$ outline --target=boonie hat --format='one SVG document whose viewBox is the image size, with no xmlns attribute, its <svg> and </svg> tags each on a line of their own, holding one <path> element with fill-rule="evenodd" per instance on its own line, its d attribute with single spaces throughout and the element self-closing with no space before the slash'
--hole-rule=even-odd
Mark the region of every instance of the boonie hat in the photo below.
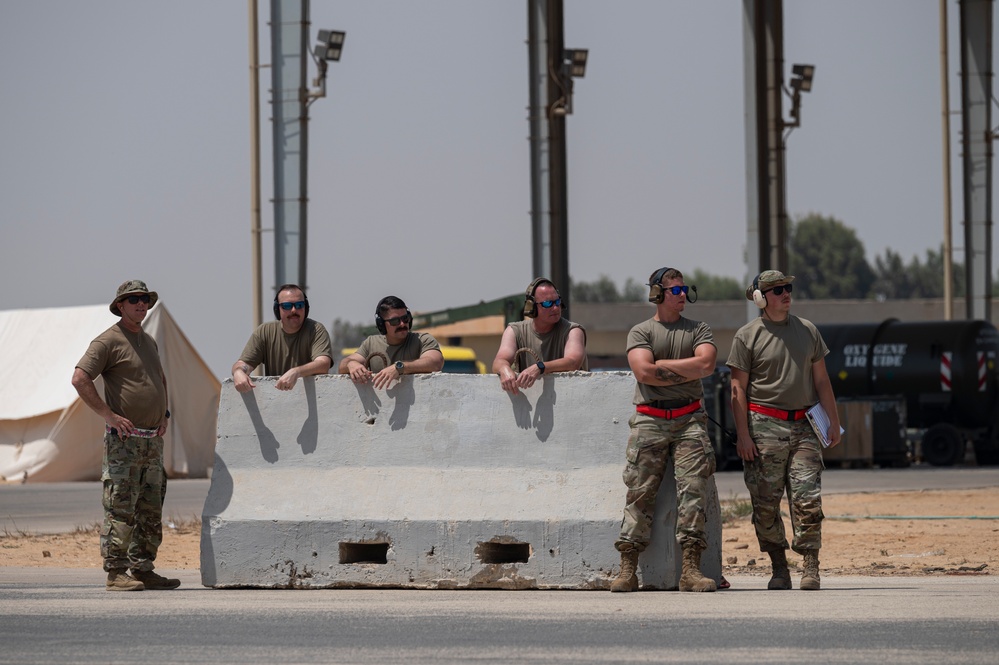
<svg viewBox="0 0 999 665">
<path fill-rule="evenodd" d="M 747 289 L 746 294 L 747 300 L 753 300 L 753 291 L 757 289 L 764 291 L 779 285 L 790 284 L 795 278 L 795 276 L 786 276 L 781 272 L 777 270 L 767 270 L 760 273 L 760 275 L 755 279 L 753 284 Z"/>
<path fill-rule="evenodd" d="M 150 299 L 149 307 L 152 308 L 158 300 L 158 294 L 153 291 L 149 291 L 144 281 L 138 280 L 129 280 L 120 285 L 117 290 L 116 295 L 109 307 L 111 313 L 117 316 L 122 316 L 118 303 L 123 297 L 136 294 L 145 294 L 149 295 Z"/>
</svg>

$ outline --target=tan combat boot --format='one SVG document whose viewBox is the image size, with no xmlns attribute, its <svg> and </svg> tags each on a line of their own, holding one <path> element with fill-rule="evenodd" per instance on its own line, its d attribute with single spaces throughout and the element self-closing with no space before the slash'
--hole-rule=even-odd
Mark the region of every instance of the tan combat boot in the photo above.
<svg viewBox="0 0 999 665">
<path fill-rule="evenodd" d="M 803 565 L 804 569 L 800 584 L 800 590 L 820 590 L 820 578 L 819 569 L 818 550 L 809 550 L 804 553 L 804 561 Z"/>
<path fill-rule="evenodd" d="M 714 592 L 717 587 L 715 582 L 701 573 L 700 564 L 702 549 L 695 546 L 683 547 L 682 572 L 679 583 L 679 591 L 690 592 Z"/>
<path fill-rule="evenodd" d="M 167 578 L 160 575 L 151 570 L 149 571 L 131 570 L 132 577 L 142 583 L 146 590 L 163 590 L 174 589 L 180 586 L 180 580 L 175 578 Z"/>
<path fill-rule="evenodd" d="M 142 582 L 136 580 L 129 575 L 126 569 L 113 569 L 108 572 L 106 584 L 106 590 L 111 591 L 141 591 L 145 588 Z"/>
<path fill-rule="evenodd" d="M 769 552 L 772 566 L 772 576 L 768 584 L 768 590 L 788 590 L 792 589 L 792 583 L 785 551 L 784 549 Z"/>
<path fill-rule="evenodd" d="M 639 551 L 633 547 L 621 551 L 621 569 L 619 575 L 612 583 L 610 589 L 611 592 L 633 592 L 639 590 L 639 583 L 637 575 L 637 566 L 639 555 Z"/>
</svg>

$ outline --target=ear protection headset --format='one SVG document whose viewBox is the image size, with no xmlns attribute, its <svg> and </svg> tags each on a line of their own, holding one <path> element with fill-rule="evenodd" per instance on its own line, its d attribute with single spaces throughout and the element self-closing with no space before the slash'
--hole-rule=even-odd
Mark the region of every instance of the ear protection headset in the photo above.
<svg viewBox="0 0 999 665">
<path fill-rule="evenodd" d="M 763 291 L 759 287 L 759 274 L 753 279 L 752 292 L 752 299 L 753 301 L 759 309 L 765 309 L 767 305 L 766 297 Z"/>
<path fill-rule="evenodd" d="M 665 300 L 666 289 L 662 286 L 661 282 L 666 272 L 673 269 L 669 267 L 663 267 L 652 274 L 648 285 L 650 289 L 648 301 L 656 304 L 660 304 Z M 691 285 L 686 296 L 687 302 L 692 303 L 696 302 L 697 298 L 697 291 L 696 286 Z M 693 292 L 693 297 L 690 296 Z"/>
<path fill-rule="evenodd" d="M 538 315 L 538 307 L 534 295 L 537 288 L 542 284 L 551 284 L 560 298 L 561 297 L 551 280 L 542 277 L 533 280 L 526 290 L 525 295 L 525 302 L 523 310 L 523 316 L 530 318 L 536 318 Z"/>
<path fill-rule="evenodd" d="M 277 289 L 273 303 L 273 309 L 274 315 L 277 320 L 280 320 L 280 305 L 278 298 L 281 292 L 285 290 L 294 289 L 299 290 L 303 295 L 305 316 L 308 317 L 310 308 L 309 302 L 304 290 L 296 284 L 284 284 Z"/>
</svg>

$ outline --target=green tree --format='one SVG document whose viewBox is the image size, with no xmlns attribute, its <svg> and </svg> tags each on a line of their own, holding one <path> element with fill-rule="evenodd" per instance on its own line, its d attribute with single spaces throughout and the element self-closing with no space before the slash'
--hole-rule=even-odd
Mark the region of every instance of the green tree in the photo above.
<svg viewBox="0 0 999 665">
<path fill-rule="evenodd" d="M 685 283 L 697 286 L 697 298 L 707 301 L 741 299 L 745 298 L 745 287 L 734 278 L 723 276 L 713 275 L 696 268 L 689 276 L 685 274 Z"/>
<path fill-rule="evenodd" d="M 359 346 L 366 337 L 362 332 L 366 324 L 354 323 L 349 323 L 337 317 L 333 322 L 330 329 L 331 337 L 331 343 L 334 354 L 334 360 L 333 367 L 336 368 L 339 362 L 340 352 L 345 348 L 353 348 Z"/>
<path fill-rule="evenodd" d="M 875 279 L 871 288 L 871 296 L 880 300 L 943 297 L 943 249 L 942 244 L 939 251 L 927 249 L 925 263 L 914 255 L 908 264 L 904 263 L 900 255 L 890 249 L 886 249 L 884 255 L 875 257 L 874 271 Z M 966 294 L 964 264 L 957 262 L 952 262 L 952 277 L 955 297 L 962 297 Z"/>
<path fill-rule="evenodd" d="M 796 296 L 817 299 L 845 299 L 866 297 L 876 277 L 865 257 L 864 245 L 857 237 L 855 231 L 834 218 L 810 214 L 791 224 L 789 228 L 789 271 L 798 278 L 794 285 Z"/>
<path fill-rule="evenodd" d="M 629 277 L 626 281 L 622 292 L 621 299 L 627 302 L 646 301 L 648 297 L 648 286 L 635 280 L 634 278 Z"/>
<path fill-rule="evenodd" d="M 620 302 L 621 296 L 616 286 L 609 276 L 601 274 L 597 281 L 591 283 L 583 282 L 576 282 L 570 279 L 572 300 L 576 302 Z"/>
<path fill-rule="evenodd" d="M 602 274 L 595 283 L 572 281 L 572 297 L 575 302 L 647 302 L 649 289 L 646 283 L 629 277 L 620 291 L 608 276 Z M 698 297 L 708 300 L 739 299 L 744 298 L 744 287 L 734 278 L 713 275 L 697 268 L 691 273 L 684 275 L 685 284 L 698 286 Z"/>
</svg>

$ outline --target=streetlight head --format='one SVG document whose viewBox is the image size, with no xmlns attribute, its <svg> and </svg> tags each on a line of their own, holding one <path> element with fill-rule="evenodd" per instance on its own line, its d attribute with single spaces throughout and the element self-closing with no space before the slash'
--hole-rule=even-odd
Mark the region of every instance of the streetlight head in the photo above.
<svg viewBox="0 0 999 665">
<path fill-rule="evenodd" d="M 320 30 L 318 34 L 318 41 L 320 42 L 315 48 L 314 52 L 317 58 L 329 61 L 339 61 L 342 53 L 345 36 L 345 31 Z"/>
<path fill-rule="evenodd" d="M 802 92 L 810 92 L 815 69 L 814 65 L 796 64 L 792 66 L 792 74 L 791 87 Z"/>
<path fill-rule="evenodd" d="M 584 78 L 588 56 L 588 49 L 565 49 L 564 56 L 569 64 L 569 72 L 571 77 L 576 78 Z"/>
<path fill-rule="evenodd" d="M 814 65 L 794 64 L 792 67 L 792 75 L 810 79 L 814 76 Z"/>
</svg>

